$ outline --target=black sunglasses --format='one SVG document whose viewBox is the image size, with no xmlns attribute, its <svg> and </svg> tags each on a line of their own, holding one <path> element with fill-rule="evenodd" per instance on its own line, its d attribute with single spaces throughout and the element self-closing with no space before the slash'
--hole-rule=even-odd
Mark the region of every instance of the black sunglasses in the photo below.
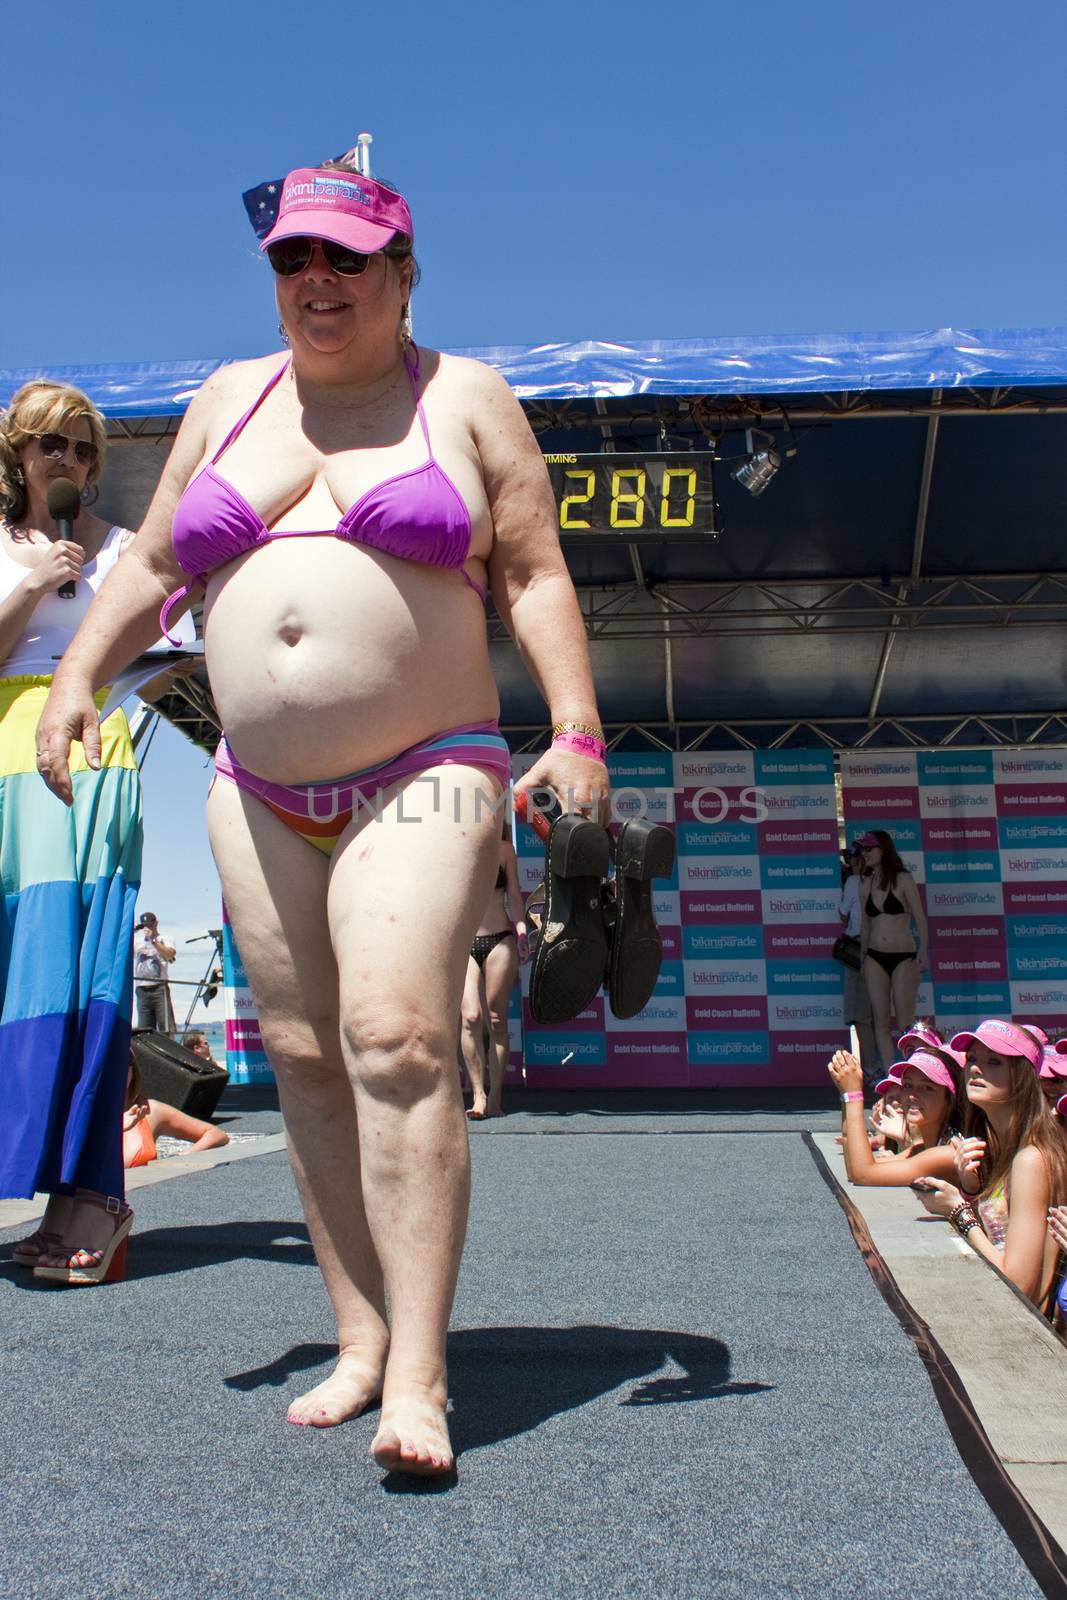
<svg viewBox="0 0 1067 1600">
<path fill-rule="evenodd" d="M 327 266 L 338 275 L 348 277 L 358 276 L 366 270 L 371 257 L 330 240 L 300 236 L 280 240 L 267 247 L 266 254 L 275 273 L 281 276 L 292 276 L 304 271 L 311 262 L 316 247 L 320 248 Z"/>
<path fill-rule="evenodd" d="M 41 453 L 47 458 L 54 459 L 63 458 L 69 447 L 73 449 L 75 458 L 79 465 L 90 466 L 94 464 L 98 455 L 97 446 L 91 442 L 70 439 L 58 433 L 47 432 L 36 437 Z"/>
</svg>

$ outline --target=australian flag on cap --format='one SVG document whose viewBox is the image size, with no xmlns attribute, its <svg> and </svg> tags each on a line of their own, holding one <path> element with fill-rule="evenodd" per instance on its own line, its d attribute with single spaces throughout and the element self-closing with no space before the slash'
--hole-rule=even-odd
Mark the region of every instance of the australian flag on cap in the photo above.
<svg viewBox="0 0 1067 1600">
<path fill-rule="evenodd" d="M 242 199 L 250 221 L 258 239 L 263 240 L 274 226 L 277 219 L 283 186 L 285 178 L 277 178 L 262 183 L 243 192 Z M 343 153 L 332 159 L 339 161 L 343 158 Z"/>
<path fill-rule="evenodd" d="M 276 221 L 283 183 L 283 179 L 275 179 L 261 184 L 244 192 L 242 197 L 247 214 L 258 239 L 262 240 L 270 231 Z"/>
</svg>

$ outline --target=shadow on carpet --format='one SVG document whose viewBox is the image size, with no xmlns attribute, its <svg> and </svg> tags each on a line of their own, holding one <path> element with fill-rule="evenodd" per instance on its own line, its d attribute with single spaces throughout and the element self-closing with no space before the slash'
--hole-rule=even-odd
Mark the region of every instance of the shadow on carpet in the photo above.
<svg viewBox="0 0 1067 1600">
<path fill-rule="evenodd" d="M 599 1326 L 555 1327 L 512 1326 L 465 1329 L 451 1332 L 448 1343 L 449 1391 L 455 1414 L 449 1419 L 456 1456 L 530 1432 L 552 1418 L 578 1408 L 628 1384 L 633 1386 L 618 1404 L 624 1407 L 676 1404 L 767 1391 L 774 1385 L 730 1382 L 730 1349 L 719 1340 L 680 1332 Z M 303 1342 L 268 1364 L 228 1377 L 227 1387 L 248 1392 L 262 1386 L 281 1387 L 296 1373 L 309 1372 L 336 1359 L 336 1346 Z M 674 1375 L 659 1375 L 668 1364 L 679 1370 Z M 507 1383 L 499 1382 L 500 1373 L 507 1372 Z"/>
</svg>

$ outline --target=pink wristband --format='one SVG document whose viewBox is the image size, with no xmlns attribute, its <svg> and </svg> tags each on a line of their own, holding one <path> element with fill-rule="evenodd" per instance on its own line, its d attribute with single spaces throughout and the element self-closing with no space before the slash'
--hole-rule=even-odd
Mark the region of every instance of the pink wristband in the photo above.
<svg viewBox="0 0 1067 1600">
<path fill-rule="evenodd" d="M 864 1097 L 863 1091 L 859 1090 L 842 1092 L 841 1097 L 841 1102 L 858 1101 L 862 1101 Z"/>
<path fill-rule="evenodd" d="M 552 748 L 567 750 L 603 763 L 606 755 L 606 743 L 591 735 L 570 731 L 565 733 L 555 735 L 552 740 Z"/>
</svg>

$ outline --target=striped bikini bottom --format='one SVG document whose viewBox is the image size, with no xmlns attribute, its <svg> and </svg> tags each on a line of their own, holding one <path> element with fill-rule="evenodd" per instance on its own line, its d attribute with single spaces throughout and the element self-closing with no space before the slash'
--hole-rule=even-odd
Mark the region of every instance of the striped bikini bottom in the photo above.
<svg viewBox="0 0 1067 1600">
<path fill-rule="evenodd" d="M 383 763 L 340 778 L 307 784 L 284 785 L 260 778 L 239 764 L 223 736 L 215 753 L 216 774 L 258 798 L 291 829 L 324 854 L 331 855 L 339 838 L 360 807 L 373 812 L 380 793 L 400 779 L 442 766 L 461 765 L 477 768 L 495 779 L 506 790 L 511 772 L 510 751 L 495 721 L 461 726 L 423 741 Z"/>
</svg>

